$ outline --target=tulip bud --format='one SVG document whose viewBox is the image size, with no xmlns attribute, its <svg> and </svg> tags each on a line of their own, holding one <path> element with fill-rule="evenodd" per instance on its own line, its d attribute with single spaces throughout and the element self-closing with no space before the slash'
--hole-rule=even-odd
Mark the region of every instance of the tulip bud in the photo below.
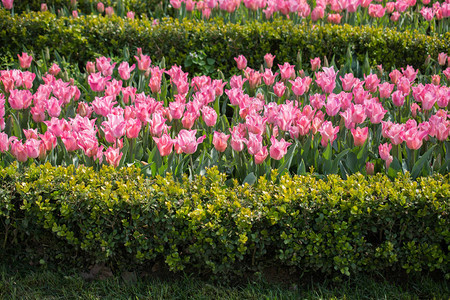
<svg viewBox="0 0 450 300">
<path fill-rule="evenodd" d="M 374 163 L 368 162 L 367 161 L 365 169 L 368 176 L 369 175 L 374 175 Z"/>
</svg>

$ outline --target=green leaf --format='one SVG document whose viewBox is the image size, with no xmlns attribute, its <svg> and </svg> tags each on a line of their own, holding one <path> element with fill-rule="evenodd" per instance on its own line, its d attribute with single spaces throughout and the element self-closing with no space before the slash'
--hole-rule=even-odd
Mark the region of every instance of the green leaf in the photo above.
<svg viewBox="0 0 450 300">
<path fill-rule="evenodd" d="M 243 182 L 243 184 L 248 183 L 249 185 L 253 185 L 256 182 L 257 178 L 253 172 L 252 172 L 248 174 L 245 178 Z"/>
<path fill-rule="evenodd" d="M 282 174 L 286 168 L 289 173 L 289 169 L 291 165 L 294 156 L 293 154 L 297 147 L 297 143 L 295 143 L 288 151 L 285 156 L 285 163 L 280 167 L 279 172 L 278 179 Z"/>
<path fill-rule="evenodd" d="M 323 153 L 323 157 L 326 161 L 330 161 L 331 160 L 332 150 L 331 143 L 328 143 L 326 150 Z"/>
<path fill-rule="evenodd" d="M 298 175 L 302 175 L 306 174 L 306 170 L 304 161 L 302 158 L 301 161 L 299 165 L 298 164 L 297 173 Z"/>
<path fill-rule="evenodd" d="M 411 173 L 412 178 L 415 179 L 419 176 L 422 170 L 424 165 L 429 159 L 434 149 L 437 145 L 433 145 L 427 152 L 420 157 L 414 165 L 412 170 Z"/>
</svg>

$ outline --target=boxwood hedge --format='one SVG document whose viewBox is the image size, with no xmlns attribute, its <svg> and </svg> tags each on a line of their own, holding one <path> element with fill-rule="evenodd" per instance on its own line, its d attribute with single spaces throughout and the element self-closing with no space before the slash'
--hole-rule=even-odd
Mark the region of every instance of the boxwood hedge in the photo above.
<svg viewBox="0 0 450 300">
<path fill-rule="evenodd" d="M 425 59 L 429 55 L 434 58 L 441 52 L 450 52 L 450 32 L 441 37 L 435 37 L 407 31 L 401 32 L 385 28 L 375 28 L 367 26 L 357 27 L 346 25 L 334 25 L 314 26 L 310 24 L 294 25 L 290 20 L 278 20 L 268 23 L 250 22 L 244 25 L 225 23 L 219 20 L 213 23 L 198 21 L 180 21 L 168 18 L 161 20 L 159 26 L 153 26 L 151 20 L 145 18 L 133 21 L 124 18 L 87 15 L 76 19 L 56 16 L 48 12 L 44 13 L 31 12 L 13 18 L 8 11 L 0 10 L 0 56 L 16 57 L 17 52 L 25 48 L 38 55 L 47 48 L 51 54 L 56 50 L 69 60 L 83 67 L 87 61 L 98 55 L 122 56 L 124 47 L 128 47 L 133 51 L 139 46 L 155 60 L 165 57 L 166 65 L 183 65 L 188 55 L 196 53 L 205 59 L 212 58 L 213 66 L 228 75 L 237 71 L 233 58 L 240 54 L 247 56 L 249 66 L 259 69 L 263 61 L 263 57 L 267 52 L 276 55 L 275 63 L 291 62 L 295 64 L 300 50 L 305 62 L 310 58 L 327 56 L 329 61 L 334 56 L 338 67 L 346 62 L 347 49 L 350 47 L 356 59 L 362 62 L 367 54 L 372 66 L 382 64 L 385 69 L 409 65 L 424 70 Z M 198 63 L 190 66 L 186 71 L 203 73 L 202 64 Z"/>
<path fill-rule="evenodd" d="M 81 264 L 104 263 L 120 267 L 130 267 L 164 262 L 172 271 L 182 270 L 221 276 L 237 275 L 247 272 L 260 271 L 273 266 L 284 267 L 302 272 L 317 272 L 332 275 L 366 272 L 403 271 L 415 273 L 434 270 L 450 278 L 450 245 L 450 190 L 449 175 L 439 175 L 412 180 L 407 174 L 392 181 L 382 174 L 366 177 L 360 174 L 353 175 L 344 180 L 332 174 L 324 180 L 311 176 L 284 176 L 276 183 L 276 170 L 272 175 L 272 181 L 262 178 L 254 185 L 225 184 L 226 176 L 218 172 L 216 168 L 209 169 L 206 176 L 199 176 L 192 180 L 175 181 L 169 176 L 143 179 L 138 168 L 130 167 L 117 170 L 106 166 L 98 171 L 84 167 L 53 167 L 49 165 L 33 166 L 21 172 L 11 166 L 0 170 L 0 237 L 3 253 L 33 261 L 45 261 L 54 260 Z"/>
</svg>

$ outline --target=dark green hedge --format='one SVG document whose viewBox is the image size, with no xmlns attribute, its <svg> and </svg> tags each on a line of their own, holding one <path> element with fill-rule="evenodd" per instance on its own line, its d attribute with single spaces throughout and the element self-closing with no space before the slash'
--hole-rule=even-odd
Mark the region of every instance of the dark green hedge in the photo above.
<svg viewBox="0 0 450 300">
<path fill-rule="evenodd" d="M 207 176 L 179 182 L 166 178 L 143 179 L 138 168 L 132 167 L 116 170 L 107 166 L 97 172 L 85 167 L 53 167 L 47 165 L 18 171 L 11 167 L 0 170 L 0 239 L 3 243 L 3 253 L 33 261 L 46 261 L 53 260 L 84 264 L 102 262 L 117 266 L 128 267 L 163 262 L 172 270 L 182 270 L 205 274 L 236 275 L 275 266 L 292 268 L 301 272 L 321 272 L 332 275 L 364 272 L 405 271 L 414 273 L 436 270 L 450 278 L 450 216 L 450 184 L 448 175 L 423 178 L 413 181 L 407 174 L 393 182 L 381 174 L 366 178 L 362 175 L 352 175 L 345 181 L 332 174 L 325 181 L 311 176 L 283 177 L 275 184 L 276 173 L 271 181 L 261 178 L 255 186 L 233 184 L 230 188 L 225 185 L 225 176 L 213 168 L 207 171 Z"/>
<path fill-rule="evenodd" d="M 434 59 L 441 52 L 450 52 L 450 32 L 441 38 L 423 35 L 416 32 L 399 32 L 385 28 L 359 27 L 332 25 L 318 26 L 302 25 L 298 26 L 289 21 L 278 20 L 271 23 L 252 22 L 245 25 L 224 24 L 219 20 L 214 23 L 191 21 L 180 22 L 172 19 L 163 19 L 160 26 L 152 26 L 151 20 L 145 19 L 132 21 L 117 17 L 100 17 L 92 15 L 76 19 L 70 18 L 58 18 L 50 13 L 32 13 L 20 15 L 13 18 L 8 11 L 0 10 L 0 56 L 8 55 L 13 57 L 25 47 L 39 55 L 43 49 L 56 50 L 71 61 L 83 66 L 96 55 L 122 56 L 124 46 L 134 51 L 138 47 L 142 47 L 155 61 L 165 57 L 167 66 L 175 64 L 183 66 L 187 55 L 191 53 L 204 51 L 205 58 L 214 58 L 214 66 L 227 75 L 236 70 L 234 58 L 241 53 L 246 56 L 251 67 L 259 69 L 263 61 L 263 57 L 267 52 L 276 55 L 276 63 L 290 62 L 297 65 L 298 50 L 302 51 L 305 67 L 309 66 L 309 58 L 327 56 L 329 61 L 334 56 L 338 66 L 343 65 L 345 61 L 348 47 L 351 47 L 356 59 L 362 62 L 367 52 L 371 66 L 382 64 L 388 71 L 392 66 L 403 67 L 410 65 L 416 68 L 424 68 L 424 61 L 429 53 Z M 202 73 L 205 66 L 194 64 L 186 70 L 194 73 Z"/>
</svg>

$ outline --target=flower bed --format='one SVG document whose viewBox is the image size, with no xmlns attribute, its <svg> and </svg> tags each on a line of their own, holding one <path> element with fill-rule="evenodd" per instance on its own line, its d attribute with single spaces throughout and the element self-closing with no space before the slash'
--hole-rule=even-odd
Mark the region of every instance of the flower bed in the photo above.
<svg viewBox="0 0 450 300">
<path fill-rule="evenodd" d="M 84 164 L 98 166 L 105 162 L 116 167 L 139 163 L 148 175 L 171 173 L 178 177 L 184 173 L 201 174 L 206 167 L 217 165 L 220 171 L 240 180 L 253 180 L 260 175 L 269 174 L 271 169 L 277 168 L 282 172 L 303 174 L 311 168 L 322 174 L 338 173 L 345 177 L 356 172 L 388 172 L 392 178 L 398 172 L 411 171 L 413 178 L 437 172 L 444 173 L 449 171 L 449 145 L 450 123 L 447 109 L 450 98 L 450 89 L 439 81 L 448 82 L 450 67 L 443 72 L 447 75 L 417 76 L 418 71 L 409 66 L 380 76 L 372 73 L 361 80 L 349 73 L 339 76 L 334 67 L 320 67 L 320 58 L 311 60 L 313 72 L 307 73 L 288 63 L 274 67 L 272 55 L 266 54 L 264 74 L 247 67 L 243 55 L 235 58 L 243 75 L 234 75 L 228 82 L 204 76 L 189 77 L 179 66 L 173 66 L 167 70 L 151 64 L 150 57 L 139 52 L 135 57 L 138 66 L 122 62 L 118 65 L 104 56 L 86 64 L 87 73 L 66 81 L 62 80 L 59 66 L 54 64 L 42 78 L 31 72 L 18 70 L 1 71 L 1 119 L 2 161 L 7 164 L 17 160 L 21 162 L 50 162 L 54 165 Z M 31 67 L 32 58 L 25 53 L 19 57 L 22 69 Z M 440 56 L 447 63 L 445 53 Z"/>
</svg>

